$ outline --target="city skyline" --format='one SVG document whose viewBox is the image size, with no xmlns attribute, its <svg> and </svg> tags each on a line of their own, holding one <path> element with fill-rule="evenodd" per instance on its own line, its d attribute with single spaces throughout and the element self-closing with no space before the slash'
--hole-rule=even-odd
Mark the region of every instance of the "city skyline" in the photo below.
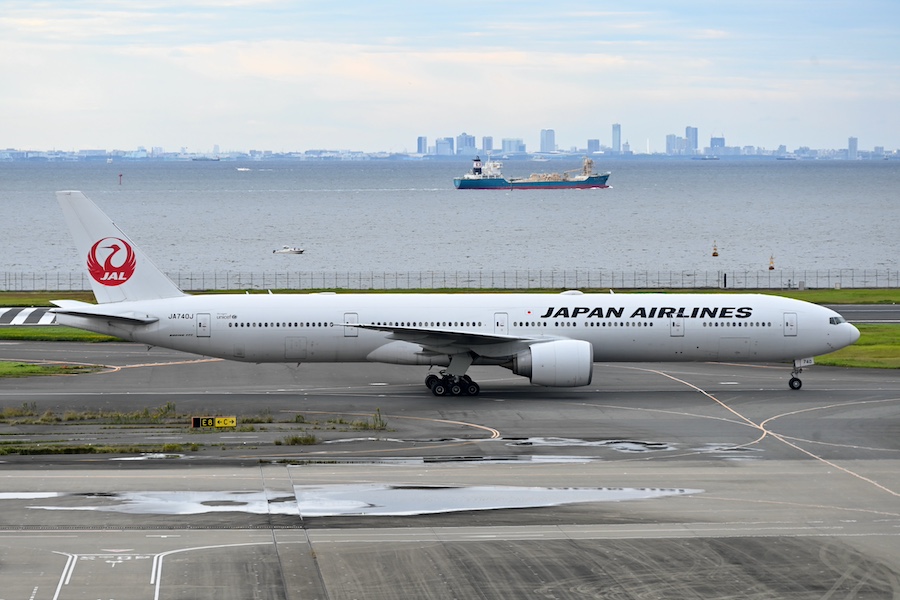
<svg viewBox="0 0 900 600">
<path fill-rule="evenodd" d="M 0 147 L 44 149 L 164 147 L 206 151 L 215 143 L 224 151 L 264 148 L 278 152 L 306 148 L 357 148 L 363 151 L 416 152 L 416 138 L 426 131 L 468 132 L 495 140 L 521 138 L 528 148 L 540 148 L 539 130 L 554 128 L 556 144 L 566 148 L 595 138 L 610 146 L 609 123 L 622 123 L 623 137 L 635 151 L 663 151 L 667 134 L 682 135 L 686 123 L 737 146 L 841 148 L 854 136 L 870 147 L 900 148 L 900 62 L 896 50 L 900 32 L 900 5 L 889 0 L 833 1 L 815 4 L 764 0 L 723 4 L 691 0 L 674 5 L 660 0 L 594 6 L 569 0 L 550 5 L 531 0 L 481 2 L 475 12 L 445 1 L 423 4 L 397 0 L 377 3 L 348 0 L 336 6 L 276 0 L 195 1 L 138 3 L 113 0 L 43 1 L 10 0 L 0 18 L 0 71 L 2 78 Z"/>
<path fill-rule="evenodd" d="M 725 136 L 711 136 L 709 146 L 699 144 L 698 127 L 684 126 L 684 137 L 667 133 L 663 149 L 633 149 L 627 138 L 622 138 L 622 124 L 611 124 L 610 144 L 604 143 L 598 138 L 587 138 L 584 145 L 573 145 L 563 148 L 555 143 L 555 130 L 543 128 L 540 132 L 541 145 L 539 149 L 529 149 L 521 137 L 500 139 L 495 142 L 493 135 L 482 136 L 480 146 L 476 141 L 476 136 L 465 132 L 454 136 L 437 137 L 431 145 L 428 136 L 417 136 L 414 151 L 405 152 L 367 151 L 350 148 L 291 149 L 278 152 L 267 149 L 256 149 L 223 151 L 217 143 L 209 149 L 197 151 L 182 147 L 176 150 L 160 147 L 125 149 L 86 148 L 65 150 L 0 148 L 0 161 L 45 158 L 99 159 L 116 157 L 136 159 L 143 158 L 236 158 L 245 157 L 259 159 L 270 157 L 331 158 L 386 158 L 392 156 L 447 158 L 460 157 L 471 158 L 478 154 L 490 155 L 494 152 L 512 158 L 517 156 L 532 157 L 570 156 L 596 153 L 610 157 L 629 156 L 733 157 L 764 156 L 834 159 L 893 158 L 900 156 L 900 149 L 860 146 L 858 137 L 850 136 L 843 148 L 811 148 L 807 146 L 792 148 L 782 145 L 773 149 L 750 145 L 740 146 L 728 146 Z"/>
<path fill-rule="evenodd" d="M 382 158 L 388 155 L 446 157 L 473 157 L 477 154 L 490 154 L 495 151 L 507 155 L 543 156 L 580 154 L 627 155 L 657 155 L 699 157 L 706 156 L 794 156 L 808 158 L 884 158 L 900 155 L 900 150 L 878 146 L 860 149 L 858 137 L 850 136 L 844 148 L 811 148 L 807 146 L 792 148 L 782 145 L 774 149 L 750 145 L 729 146 L 725 137 L 712 135 L 708 146 L 700 145 L 699 128 L 688 125 L 684 127 L 684 137 L 671 133 L 665 136 L 664 150 L 647 146 L 646 150 L 634 149 L 626 137 L 623 142 L 621 123 L 613 123 L 610 127 L 609 143 L 603 142 L 599 137 L 586 139 L 586 144 L 562 146 L 556 143 L 555 129 L 550 128 L 540 129 L 540 149 L 529 148 L 523 138 L 501 138 L 496 145 L 492 135 L 481 136 L 480 146 L 475 135 L 463 132 L 455 136 L 435 137 L 433 146 L 426 135 L 417 136 L 414 151 L 392 152 L 377 150 L 368 152 L 351 148 L 337 148 L 293 149 L 277 152 L 263 148 L 223 151 L 217 143 L 212 148 L 198 151 L 183 146 L 176 150 L 155 146 L 148 149 L 142 145 L 133 150 L 92 148 L 72 149 L 67 151 L 30 149 L 0 148 L 0 160 L 11 160 L 55 155 L 93 159 L 114 156 L 141 158 L 188 156 L 209 158 L 246 156 L 260 158 L 270 155 L 281 156 L 314 156 L 371 157 Z"/>
<path fill-rule="evenodd" d="M 790 148 L 782 144 L 775 148 L 767 148 L 750 144 L 742 146 L 729 146 L 724 135 L 711 135 L 709 145 L 705 146 L 700 143 L 699 128 L 688 125 L 684 127 L 684 137 L 674 134 L 667 134 L 662 149 L 648 145 L 646 149 L 633 148 L 627 137 L 622 137 L 622 124 L 614 123 L 611 127 L 608 143 L 599 138 L 586 138 L 586 145 L 560 145 L 556 143 L 555 129 L 549 128 L 541 129 L 539 149 L 529 148 L 522 138 L 503 138 L 497 148 L 505 154 L 525 153 L 540 154 L 594 152 L 612 155 L 623 154 L 656 154 L 694 156 L 709 155 L 728 156 L 763 154 L 785 155 L 801 153 L 813 156 L 817 154 L 833 156 L 837 152 L 846 151 L 848 158 L 858 158 L 858 137 L 848 136 L 846 146 L 839 148 L 812 148 L 805 146 Z M 495 149 L 493 136 L 482 136 L 482 146 L 475 145 L 476 136 L 463 132 L 455 137 L 449 136 L 437 137 L 434 145 L 430 145 L 428 136 L 421 135 L 416 138 L 416 154 L 425 154 L 443 156 L 459 155 L 468 156 L 478 153 L 489 152 Z M 874 146 L 869 149 L 863 148 L 862 152 L 878 156 L 895 153 L 897 149 Z"/>
</svg>

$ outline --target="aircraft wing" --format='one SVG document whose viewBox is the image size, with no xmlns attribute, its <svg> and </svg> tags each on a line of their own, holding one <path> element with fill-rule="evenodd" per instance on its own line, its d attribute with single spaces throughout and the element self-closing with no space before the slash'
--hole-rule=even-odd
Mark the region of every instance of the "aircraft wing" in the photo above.
<svg viewBox="0 0 900 600">
<path fill-rule="evenodd" d="M 363 329 L 386 332 L 390 334 L 388 338 L 420 345 L 424 350 L 440 354 L 455 354 L 470 351 L 480 356 L 493 357 L 500 357 L 513 355 L 527 348 L 533 343 L 558 339 L 550 336 L 528 337 L 487 333 L 466 330 L 393 325 L 382 325 L 346 323 L 343 325 Z"/>
</svg>

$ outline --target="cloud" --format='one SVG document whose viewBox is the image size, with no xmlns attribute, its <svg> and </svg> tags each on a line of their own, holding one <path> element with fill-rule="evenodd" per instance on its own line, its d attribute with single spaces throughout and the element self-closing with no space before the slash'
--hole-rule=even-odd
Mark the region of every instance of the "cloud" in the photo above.
<svg viewBox="0 0 900 600">
<path fill-rule="evenodd" d="M 660 139 L 687 124 L 757 132 L 760 137 L 800 139 L 842 120 L 841 111 L 860 114 L 853 120 L 868 131 L 885 131 L 869 107 L 888 105 L 900 96 L 893 3 L 865 0 L 854 10 L 827 1 L 813 13 L 791 3 L 771 2 L 722 6 L 691 0 L 676 5 L 648 0 L 637 10 L 593 10 L 582 2 L 496 1 L 465 7 L 446 1 L 416 3 L 393 0 L 331 4 L 272 0 L 107 2 L 8 2 L 0 19 L 0 74 L 5 82 L 0 107 L 8 117 L 10 140 L 61 138 L 59 143 L 79 145 L 86 134 L 98 145 L 197 145 L 225 133 L 239 146 L 319 147 L 333 145 L 371 149 L 409 145 L 416 135 L 454 135 L 464 130 L 502 137 L 536 138 L 539 128 L 556 127 L 561 144 L 580 143 L 618 120 L 637 139 Z"/>
</svg>

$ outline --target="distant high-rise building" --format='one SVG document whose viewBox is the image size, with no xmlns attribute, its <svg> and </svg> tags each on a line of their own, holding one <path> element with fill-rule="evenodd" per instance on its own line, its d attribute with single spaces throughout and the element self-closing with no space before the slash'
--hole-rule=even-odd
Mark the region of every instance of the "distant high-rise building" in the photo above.
<svg viewBox="0 0 900 600">
<path fill-rule="evenodd" d="M 555 130 L 551 129 L 542 129 L 540 133 L 540 152 L 556 152 L 555 134 Z"/>
<path fill-rule="evenodd" d="M 443 138 L 438 138 L 435 143 L 435 154 L 442 156 L 450 156 L 454 155 L 454 141 L 452 137 L 445 137 Z"/>
<path fill-rule="evenodd" d="M 617 123 L 612 125 L 612 151 L 615 153 L 622 153 L 621 132 L 621 125 Z"/>
<path fill-rule="evenodd" d="M 482 150 L 488 153 L 493 151 L 493 136 L 484 136 L 482 139 Z"/>
<path fill-rule="evenodd" d="M 725 142 L 725 138 L 722 136 L 718 137 L 711 137 L 710 139 L 709 154 L 717 156 L 725 154 L 726 150 Z"/>
<path fill-rule="evenodd" d="M 521 138 L 502 138 L 502 152 L 506 154 L 511 153 L 522 153 L 526 152 L 526 147 Z"/>
<path fill-rule="evenodd" d="M 596 153 L 600 151 L 600 139 L 587 139 L 587 150 L 588 154 Z"/>
<path fill-rule="evenodd" d="M 419 136 L 417 139 L 417 154 L 427 154 L 428 150 L 427 137 L 425 136 Z"/>
<path fill-rule="evenodd" d="M 670 134 L 666 136 L 666 155 L 680 155 L 686 153 L 686 140 L 674 134 Z"/>
<path fill-rule="evenodd" d="M 858 160 L 858 139 L 855 137 L 849 137 L 848 142 L 848 151 L 847 158 L 850 160 Z"/>
<path fill-rule="evenodd" d="M 457 145 L 456 153 L 459 155 L 470 156 L 474 156 L 477 152 L 475 144 L 475 137 L 464 132 L 456 137 Z"/>
<path fill-rule="evenodd" d="M 685 127 L 685 148 L 686 154 L 694 155 L 698 153 L 699 148 L 698 139 L 698 128 L 689 126 Z"/>
</svg>

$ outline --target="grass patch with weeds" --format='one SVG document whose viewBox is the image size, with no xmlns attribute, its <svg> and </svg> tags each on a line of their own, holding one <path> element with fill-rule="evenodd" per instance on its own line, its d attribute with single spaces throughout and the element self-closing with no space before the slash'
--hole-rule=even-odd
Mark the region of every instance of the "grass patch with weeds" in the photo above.
<svg viewBox="0 0 900 600">
<path fill-rule="evenodd" d="M 375 413 L 370 420 L 356 420 L 351 423 L 351 428 L 355 430 L 367 430 L 382 431 L 387 429 L 387 423 L 380 413 L 380 409 L 376 409 Z"/>
<path fill-rule="evenodd" d="M 47 409 L 40 413 L 36 403 L 26 403 L 20 406 L 0 407 L 0 422 L 6 422 L 20 424 L 46 424 L 50 423 L 116 425 L 180 425 L 189 426 L 189 418 L 178 414 L 175 403 L 170 402 L 155 408 L 145 408 L 140 410 L 128 412 L 118 411 L 88 410 L 78 411 L 71 409 L 65 411 L 62 415 L 58 415 Z"/>
<path fill-rule="evenodd" d="M 286 436 L 283 440 L 276 440 L 275 444 L 279 445 L 283 444 L 288 445 L 313 445 L 318 443 L 318 439 L 315 435 L 308 433 L 298 434 Z"/>
<path fill-rule="evenodd" d="M 200 447 L 195 444 L 178 444 L 168 443 L 160 445 L 131 445 L 125 446 L 109 445 L 21 444 L 0 445 L 0 456 L 5 455 L 70 455 L 93 454 L 155 454 L 172 455 L 167 458 L 175 458 L 186 451 L 197 451 Z"/>
<path fill-rule="evenodd" d="M 8 378 L 57 375 L 72 375 L 97 372 L 105 367 L 98 365 L 71 365 L 49 364 L 26 363 L 16 362 L 0 362 L 0 378 Z"/>
</svg>

